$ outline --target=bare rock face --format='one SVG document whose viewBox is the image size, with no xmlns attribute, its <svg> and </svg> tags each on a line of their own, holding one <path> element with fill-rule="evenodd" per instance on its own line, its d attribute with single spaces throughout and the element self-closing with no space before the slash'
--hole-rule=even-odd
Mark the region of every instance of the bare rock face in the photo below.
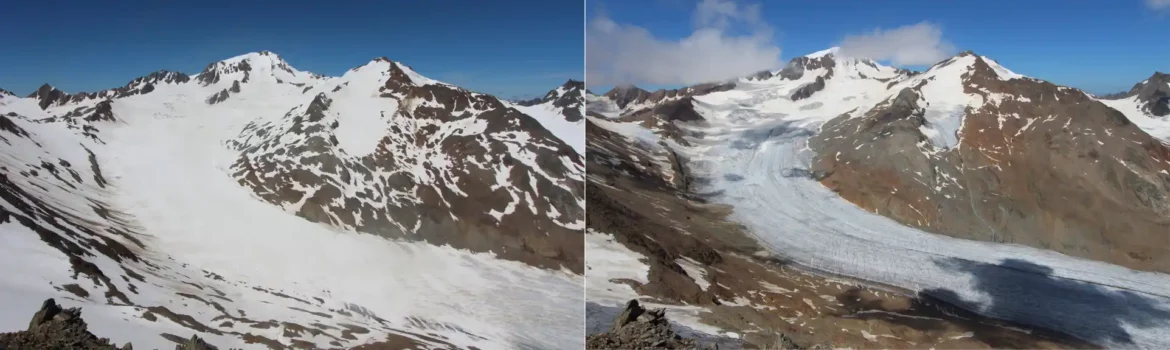
<svg viewBox="0 0 1170 350">
<path fill-rule="evenodd" d="M 796 80 L 802 78 L 807 70 L 825 69 L 827 72 L 823 78 L 831 78 L 834 73 L 834 69 L 836 62 L 832 54 L 816 57 L 811 57 L 803 56 L 792 59 L 786 67 L 775 75 L 788 80 Z"/>
<path fill-rule="evenodd" d="M 603 96 L 607 97 L 615 102 L 620 108 L 624 108 L 631 103 L 643 101 L 649 97 L 649 92 L 636 86 L 631 85 L 629 86 L 616 86 L 609 91 L 603 94 Z"/>
<path fill-rule="evenodd" d="M 811 97 L 815 93 L 820 91 L 824 89 L 825 85 L 825 80 L 823 76 L 818 76 L 814 82 L 805 85 L 797 89 L 790 97 L 793 100 L 798 100 L 805 99 Z"/>
<path fill-rule="evenodd" d="M 47 108 L 48 106 L 65 103 L 71 98 L 71 96 L 56 88 L 48 84 L 43 84 L 38 90 L 26 97 L 38 99 L 39 103 L 39 106 L 43 109 Z"/>
<path fill-rule="evenodd" d="M 204 341 L 196 335 L 192 335 L 191 337 L 184 342 L 176 345 L 175 350 L 218 350 L 218 348 Z"/>
<path fill-rule="evenodd" d="M 650 92 L 634 86 L 615 87 L 603 95 L 616 103 L 618 107 L 623 109 L 632 108 L 629 112 L 636 112 L 640 109 L 645 108 L 652 108 L 656 104 L 684 98 L 702 95 L 720 91 L 726 91 L 734 88 L 735 83 L 704 83 L 677 89 L 672 89 L 668 90 L 662 89 Z"/>
<path fill-rule="evenodd" d="M 858 206 L 924 230 L 962 238 L 1023 244 L 1143 270 L 1170 272 L 1170 149 L 1131 123 L 1123 114 L 1076 90 L 1029 78 L 1002 78 L 988 61 L 969 52 L 939 65 L 974 58 L 974 63 L 960 76 L 963 93 L 984 102 L 963 109 L 954 145 L 939 146 L 925 131 L 935 126 L 926 113 L 932 102 L 923 97 L 923 86 L 935 83 L 926 79 L 859 116 L 843 115 L 825 124 L 821 132 L 810 140 L 810 147 L 817 152 L 812 171 L 819 181 Z"/>
<path fill-rule="evenodd" d="M 129 343 L 119 348 L 106 338 L 101 338 L 89 332 L 86 323 L 81 317 L 81 310 L 77 308 L 62 309 L 53 299 L 46 299 L 40 310 L 35 313 L 26 330 L 12 333 L 0 333 L 0 349 L 10 350 L 75 349 L 118 350 L 131 350 L 133 346 Z"/>
<path fill-rule="evenodd" d="M 363 156 L 341 150 L 335 131 L 343 122 L 334 111 L 334 99 L 322 91 L 308 104 L 295 108 L 279 121 L 247 126 L 233 147 L 241 152 L 232 169 L 237 180 L 265 200 L 293 211 L 307 220 L 384 236 L 446 244 L 457 248 L 493 252 L 501 257 L 555 269 L 563 267 L 580 273 L 583 269 L 584 165 L 576 152 L 529 117 L 491 97 L 447 85 L 415 82 L 399 63 L 390 62 L 387 82 L 380 89 L 380 98 L 397 102 L 397 110 L 383 111 L 382 119 L 392 121 L 374 150 Z"/>
<path fill-rule="evenodd" d="M 683 338 L 672 331 L 662 309 L 648 310 L 640 306 L 636 300 L 632 300 L 627 303 L 625 310 L 616 318 L 610 332 L 589 336 L 587 342 L 587 349 L 699 349 L 696 340 Z"/>
<path fill-rule="evenodd" d="M 1129 92 L 1116 97 L 1131 97 L 1136 96 L 1140 107 L 1143 111 L 1157 117 L 1161 117 L 1170 116 L 1170 74 L 1159 72 L 1155 72 L 1153 75 L 1144 81 L 1136 84 Z"/>
</svg>

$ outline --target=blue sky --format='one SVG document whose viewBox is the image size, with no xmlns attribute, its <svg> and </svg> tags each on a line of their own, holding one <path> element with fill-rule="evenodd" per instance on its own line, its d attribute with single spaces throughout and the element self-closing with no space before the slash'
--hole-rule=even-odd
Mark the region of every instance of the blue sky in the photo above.
<svg viewBox="0 0 1170 350">
<path fill-rule="evenodd" d="M 570 79 L 583 79 L 583 3 L 579 1 L 453 1 L 296 1 L 10 1 L 0 11 L 3 52 L 0 56 L 0 87 L 24 95 L 46 82 L 68 92 L 94 91 L 121 86 L 135 78 L 163 68 L 193 74 L 213 62 L 249 52 L 268 50 L 279 54 L 295 68 L 327 75 L 339 75 L 380 55 L 408 64 L 423 75 L 474 90 L 506 97 L 540 95 Z"/>
<path fill-rule="evenodd" d="M 781 61 L 836 45 L 847 36 L 872 33 L 876 29 L 889 29 L 926 22 L 941 32 L 941 39 L 951 44 L 955 52 L 970 50 L 995 59 L 1015 72 L 1098 93 L 1125 90 L 1151 75 L 1155 70 L 1170 71 L 1170 0 L 1018 0 L 948 1 L 924 0 L 873 1 L 821 0 L 817 1 L 775 1 L 751 2 L 737 1 L 742 12 L 750 4 L 758 4 L 758 18 L 771 32 L 764 41 L 781 49 Z M 691 35 L 696 27 L 692 20 L 697 8 L 698 0 L 591 0 L 587 7 L 587 16 L 591 21 L 603 16 L 619 24 L 642 27 L 662 42 L 677 41 Z M 745 35 L 755 32 L 751 21 L 742 16 L 731 18 L 734 25 L 728 28 L 728 36 Z M 611 81 L 604 85 L 589 83 L 592 91 L 600 93 L 612 85 Z M 900 66 L 919 70 L 926 67 L 912 64 Z M 676 86 L 680 84 L 662 83 L 643 86 Z M 591 65 L 589 82 L 595 81 Z M 738 57 L 723 57 L 730 61 Z M 1166 5 L 1156 8 L 1158 2 Z"/>
</svg>

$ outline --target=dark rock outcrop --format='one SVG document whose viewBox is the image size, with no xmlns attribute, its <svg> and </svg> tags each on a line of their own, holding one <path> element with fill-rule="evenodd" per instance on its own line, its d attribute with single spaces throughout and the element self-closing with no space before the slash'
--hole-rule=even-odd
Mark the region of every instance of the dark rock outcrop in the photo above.
<svg viewBox="0 0 1170 350">
<path fill-rule="evenodd" d="M 824 77 L 818 76 L 814 82 L 802 86 L 792 93 L 790 99 L 794 100 L 798 100 L 805 99 L 811 97 L 815 93 L 824 89 L 825 85 L 825 81 Z"/>
<path fill-rule="evenodd" d="M 47 299 L 33 316 L 26 330 L 7 333 L 0 333 L 0 349 L 9 350 L 133 350 L 132 343 L 127 343 L 121 347 L 116 346 L 110 339 L 97 336 L 88 331 L 86 322 L 81 318 L 81 308 L 71 308 L 65 309 L 58 305 L 54 299 Z M 189 339 L 175 346 L 175 350 L 218 350 L 218 348 L 204 341 L 196 335 L 192 335 Z"/>
<path fill-rule="evenodd" d="M 586 349 L 700 349 L 695 339 L 687 339 L 675 334 L 665 316 L 665 311 L 661 309 L 646 310 L 636 300 L 632 300 L 627 303 L 625 310 L 615 319 L 612 327 L 609 332 L 588 336 Z"/>
<path fill-rule="evenodd" d="M 64 309 L 55 303 L 54 299 L 47 299 L 33 316 L 26 330 L 8 333 L 0 333 L 0 349 L 9 350 L 84 349 L 107 350 L 132 350 L 132 346 L 129 342 L 122 347 L 115 346 L 109 339 L 96 336 L 87 330 L 87 325 L 81 317 L 81 308 Z"/>
<path fill-rule="evenodd" d="M 1170 115 L 1170 74 L 1159 72 L 1155 72 L 1153 75 L 1144 81 L 1137 84 L 1128 92 L 1111 96 L 1105 98 L 1124 98 L 1136 96 L 1140 108 L 1145 112 L 1157 117 L 1164 117 Z"/>
<path fill-rule="evenodd" d="M 191 337 L 184 342 L 176 345 L 175 350 L 218 350 L 218 348 L 204 341 L 196 335 L 192 335 Z"/>
<path fill-rule="evenodd" d="M 829 72 L 823 78 L 830 78 L 833 74 L 833 67 L 837 64 L 832 53 L 817 57 L 811 57 L 803 56 L 792 59 L 787 66 L 775 75 L 783 79 L 790 80 L 796 80 L 801 78 L 807 70 L 825 69 Z"/>
<path fill-rule="evenodd" d="M 38 99 L 38 104 L 43 110 L 50 106 L 60 104 L 69 101 L 72 96 L 46 83 L 44 84 L 34 92 L 26 97 L 31 98 Z"/>
<path fill-rule="evenodd" d="M 774 76 L 774 74 L 769 70 L 763 70 L 747 77 L 748 80 L 765 80 L 770 78 Z"/>
<path fill-rule="evenodd" d="M 602 96 L 607 97 L 616 103 L 620 108 L 624 108 L 631 103 L 644 100 L 649 97 L 649 92 L 636 86 L 631 85 L 627 86 L 616 86 Z"/>
<path fill-rule="evenodd" d="M 651 92 L 642 89 L 635 86 L 627 86 L 615 87 L 603 95 L 615 102 L 619 108 L 626 109 L 630 104 L 639 105 L 647 104 L 646 108 L 654 108 L 653 104 L 661 103 L 667 101 L 689 97 L 698 96 L 716 92 L 725 91 L 729 90 L 735 87 L 735 83 L 731 82 L 723 83 L 706 83 L 694 85 L 678 89 L 662 89 Z M 627 112 L 638 112 L 638 110 L 631 110 Z"/>
</svg>

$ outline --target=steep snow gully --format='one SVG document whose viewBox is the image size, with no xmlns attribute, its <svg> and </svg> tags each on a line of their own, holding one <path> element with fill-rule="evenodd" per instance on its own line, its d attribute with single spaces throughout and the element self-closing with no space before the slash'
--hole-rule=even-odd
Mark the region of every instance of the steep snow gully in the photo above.
<svg viewBox="0 0 1170 350">
<path fill-rule="evenodd" d="M 1134 270 L 1024 246 L 957 239 L 913 229 L 853 205 L 812 179 L 808 171 L 812 153 L 806 142 L 827 118 L 845 111 L 818 111 L 791 115 L 769 111 L 764 100 L 783 99 L 773 87 L 742 82 L 736 90 L 697 97 L 696 107 L 708 121 L 704 126 L 688 126 L 704 136 L 692 139 L 694 147 L 682 148 L 703 184 L 701 190 L 707 198 L 735 207 L 732 219 L 747 225 L 771 251 L 810 268 L 919 291 L 987 315 L 1066 332 L 1109 347 L 1170 348 L 1170 276 Z"/>
</svg>

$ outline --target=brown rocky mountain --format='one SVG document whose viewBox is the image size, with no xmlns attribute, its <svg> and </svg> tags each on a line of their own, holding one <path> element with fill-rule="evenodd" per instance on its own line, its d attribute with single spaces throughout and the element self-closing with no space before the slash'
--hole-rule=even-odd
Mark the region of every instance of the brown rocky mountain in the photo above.
<svg viewBox="0 0 1170 350">
<path fill-rule="evenodd" d="M 231 169 L 238 181 L 269 202 L 281 206 L 300 206 L 296 214 L 308 220 L 388 237 L 414 239 L 476 251 L 494 251 L 502 257 L 553 269 L 563 267 L 580 273 L 583 256 L 579 225 L 585 212 L 579 202 L 583 189 L 580 155 L 530 117 L 506 106 L 492 96 L 474 93 L 453 86 L 413 82 L 400 64 L 382 58 L 358 69 L 367 74 L 374 69 L 384 69 L 389 79 L 378 89 L 379 97 L 396 101 L 397 109 L 381 113 L 398 115 L 372 153 L 358 157 L 340 148 L 334 131 L 342 122 L 334 111 L 332 92 L 320 92 L 307 104 L 299 106 L 277 122 L 247 125 L 235 147 L 242 153 Z M 528 133 L 527 142 L 518 142 L 512 135 Z M 512 179 L 508 187 L 500 188 L 500 177 Z M 279 175 L 266 177 L 275 170 Z"/>
<path fill-rule="evenodd" d="M 810 146 L 817 154 L 812 167 L 822 183 L 856 205 L 927 231 L 964 238 L 1029 245 L 1144 270 L 1170 272 L 1170 182 L 1170 148 L 1130 122 L 1126 116 L 1081 91 L 1030 78 L 1006 76 L 997 72 L 999 64 L 969 52 L 933 66 L 919 78 L 898 85 L 899 93 L 861 115 L 843 115 L 824 124 L 821 132 L 810 140 Z M 923 89 L 963 89 L 951 92 L 971 97 L 975 101 L 963 108 L 961 126 L 955 130 L 956 143 L 942 147 L 929 142 L 930 105 L 945 103 L 924 96 Z M 942 87 L 940 81 L 957 81 L 962 85 Z"/>
</svg>

